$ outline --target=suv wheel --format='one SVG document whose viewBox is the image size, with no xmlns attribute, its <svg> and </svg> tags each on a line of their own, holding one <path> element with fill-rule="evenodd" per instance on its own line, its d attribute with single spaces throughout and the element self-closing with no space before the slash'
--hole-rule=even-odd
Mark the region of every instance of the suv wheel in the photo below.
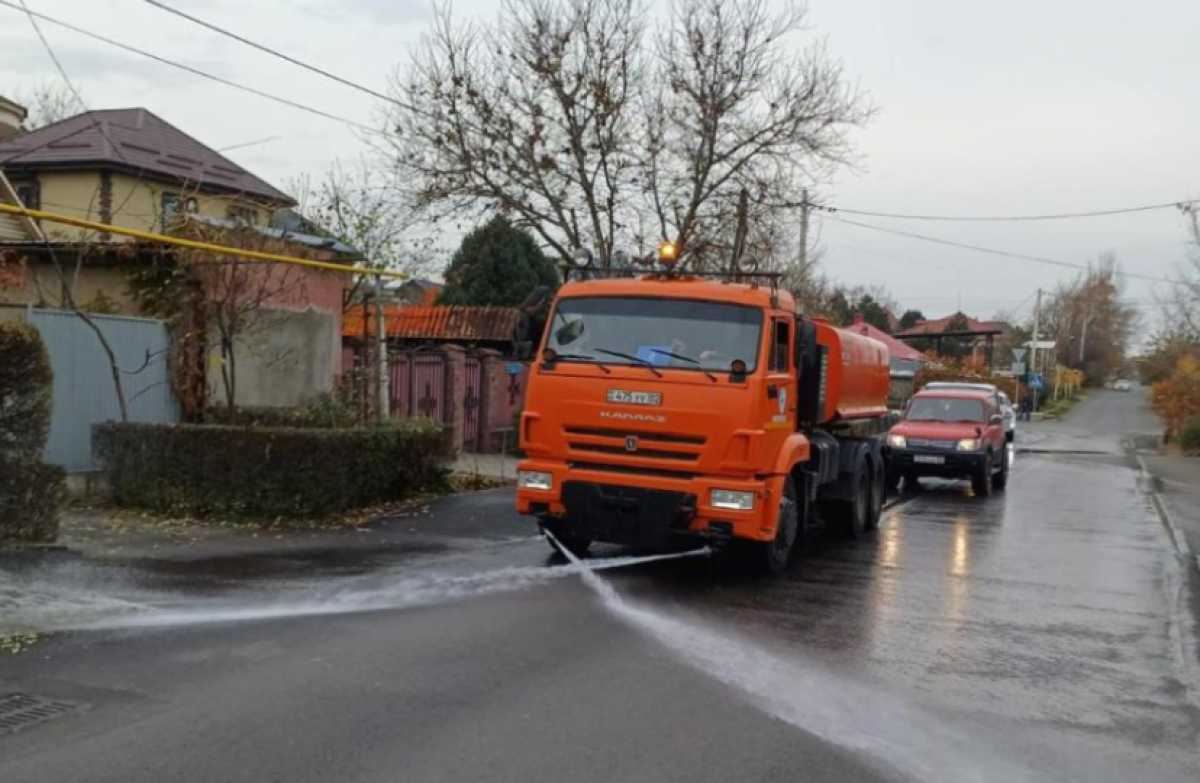
<svg viewBox="0 0 1200 783">
<path fill-rule="evenodd" d="M 986 497 L 990 496 L 992 488 L 992 454 L 989 452 L 985 455 L 983 463 L 976 473 L 972 478 L 972 487 L 975 495 L 981 497 Z"/>
<path fill-rule="evenodd" d="M 1009 474 L 1008 454 L 1006 450 L 1001 457 L 1001 465 L 999 470 L 992 476 L 992 485 L 995 490 L 1005 490 Z"/>
</svg>

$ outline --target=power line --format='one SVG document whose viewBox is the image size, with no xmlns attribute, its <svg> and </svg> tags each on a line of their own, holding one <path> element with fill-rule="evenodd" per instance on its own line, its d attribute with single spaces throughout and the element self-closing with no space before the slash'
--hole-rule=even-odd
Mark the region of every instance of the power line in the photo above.
<svg viewBox="0 0 1200 783">
<path fill-rule="evenodd" d="M 62 27 L 84 36 L 201 77 L 280 104 L 345 124 L 372 134 L 382 134 L 382 131 L 364 124 L 317 109 L 201 70 L 81 28 L 50 16 L 24 9 L 8 0 L 0 0 L 0 5 Z"/>
<path fill-rule="evenodd" d="M 871 217 L 933 221 L 998 222 L 1039 221 L 1096 217 L 1135 213 L 1165 209 L 1185 209 L 1187 205 L 1200 203 L 1200 200 L 1193 199 L 1123 208 L 1082 212 L 1034 215 L 989 216 L 960 216 L 909 214 L 867 211 L 835 206 L 809 205 L 813 208 L 829 212 Z"/>
<path fill-rule="evenodd" d="M 223 147 L 217 148 L 217 152 L 224 152 L 244 148 L 282 139 L 284 137 L 275 135 L 277 136 L 270 136 L 250 141 L 235 144 Z"/>
<path fill-rule="evenodd" d="M 913 233 L 855 221 L 831 215 L 832 219 L 838 222 L 867 229 L 948 246 L 961 248 L 1011 258 L 1078 270 L 1087 271 L 1088 267 L 1084 265 L 1036 256 L 1022 254 Z M 1120 271 L 1119 274 L 1132 278 L 1174 284 L 1170 279 L 1128 272 Z"/>
<path fill-rule="evenodd" d="M 371 88 L 337 75 L 266 46 L 162 3 L 157 0 L 143 0 L 148 4 L 237 41 L 284 60 L 290 63 L 374 97 L 397 105 L 403 108 L 410 108 L 394 98 Z"/>
</svg>

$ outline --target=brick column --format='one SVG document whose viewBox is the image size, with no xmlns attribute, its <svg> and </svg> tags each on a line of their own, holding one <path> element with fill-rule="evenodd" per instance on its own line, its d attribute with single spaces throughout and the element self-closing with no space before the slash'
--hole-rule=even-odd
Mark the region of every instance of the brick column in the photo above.
<svg viewBox="0 0 1200 783">
<path fill-rule="evenodd" d="M 476 450 L 480 452 L 491 452 L 498 449 L 493 441 L 492 433 L 497 427 L 509 426 L 499 419 L 498 403 L 502 402 L 504 374 L 504 365 L 499 352 L 491 349 L 480 349 L 478 353 L 481 367 L 479 436 Z"/>
<path fill-rule="evenodd" d="M 465 350 L 459 345 L 445 344 L 440 347 L 445 360 L 444 403 L 445 416 L 443 424 L 446 430 L 447 451 L 452 458 L 462 453 L 464 447 L 466 379 L 465 374 Z"/>
</svg>

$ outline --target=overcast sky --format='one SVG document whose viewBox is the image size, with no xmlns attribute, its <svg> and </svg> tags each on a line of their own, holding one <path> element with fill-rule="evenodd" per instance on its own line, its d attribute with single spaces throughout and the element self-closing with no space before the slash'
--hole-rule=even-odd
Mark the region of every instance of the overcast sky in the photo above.
<svg viewBox="0 0 1200 783">
<path fill-rule="evenodd" d="M 857 138 L 862 164 L 819 189 L 825 203 L 861 210 L 925 214 L 996 215 L 1077 212 L 1200 198 L 1200 3 L 1193 0 L 1010 0 L 1004 4 L 968 0 L 811 0 L 810 24 L 879 106 L 879 116 Z M 143 106 L 217 149 L 276 135 L 279 139 L 226 154 L 277 186 L 304 172 L 319 174 L 336 158 L 354 158 L 364 147 L 347 127 L 229 89 L 46 24 L 48 38 L 93 108 Z M 854 227 L 821 217 L 817 220 L 829 275 L 850 284 L 884 284 L 905 307 L 917 307 L 933 318 L 961 309 L 982 318 L 1017 307 L 1027 317 L 1036 287 L 1052 288 L 1071 271 L 1025 261 L 1009 260 Z M 380 90 L 429 20 L 429 3 L 414 0 L 170 0 L 176 7 Z M 27 0 L 31 8 L 95 32 L 368 125 L 377 114 L 372 99 L 188 23 L 137 0 Z M 1075 263 L 1112 251 L 1129 272 L 1165 276 L 1184 258 L 1184 224 L 1175 210 L 1039 223 L 956 223 L 854 218 L 875 225 Z M 11 96 L 59 78 L 25 17 L 0 6 L 0 94 Z M 1153 283 L 1129 280 L 1126 289 L 1153 325 L 1155 315 Z M 500 5 L 494 0 L 458 0 L 456 11 L 489 15 Z"/>
</svg>

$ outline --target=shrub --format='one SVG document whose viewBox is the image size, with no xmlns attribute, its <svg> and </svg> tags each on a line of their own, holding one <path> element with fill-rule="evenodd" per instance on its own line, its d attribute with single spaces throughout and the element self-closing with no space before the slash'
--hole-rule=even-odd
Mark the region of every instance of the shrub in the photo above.
<svg viewBox="0 0 1200 783">
<path fill-rule="evenodd" d="M 93 426 L 93 444 L 98 459 L 107 467 L 114 500 L 120 504 L 144 507 L 163 512 L 186 512 L 201 515 L 218 512 L 265 516 L 315 516 L 400 498 L 444 481 L 445 472 L 441 466 L 445 446 L 441 428 L 426 420 L 412 420 L 377 428 L 333 429 L 108 423 Z"/>
<path fill-rule="evenodd" d="M 241 407 L 231 416 L 228 408 L 223 406 L 210 410 L 206 417 L 209 423 L 257 427 L 322 428 L 347 428 L 355 426 L 358 421 L 358 411 L 352 402 L 332 394 L 320 394 L 304 406 L 287 408 L 269 407 Z"/>
<path fill-rule="evenodd" d="M 1179 442 L 1180 446 L 1185 453 L 1195 455 L 1200 455 L 1200 415 L 1193 417 L 1184 424 L 1179 436 Z"/>
<path fill-rule="evenodd" d="M 16 541 L 53 542 L 58 535 L 58 513 L 65 498 L 65 477 L 61 468 L 37 462 L 0 457 L 0 544 Z"/>
<path fill-rule="evenodd" d="M 1166 424 L 1168 437 L 1174 437 L 1180 434 L 1186 423 L 1200 416 L 1200 360 L 1189 356 L 1183 356 L 1178 361 L 1173 373 L 1167 378 L 1154 384 L 1152 388 L 1151 400 L 1153 408 Z"/>
<path fill-rule="evenodd" d="M 53 376 L 47 352 L 38 332 L 27 325 L 15 323 L 0 323 L 0 544 L 15 541 L 49 542 L 56 540 L 58 529 L 58 513 L 65 496 L 65 479 L 61 469 L 42 464 L 40 460 L 50 425 Z"/>
<path fill-rule="evenodd" d="M 25 324 L 0 322 L 0 455 L 16 459 L 38 461 L 42 452 L 50 425 L 53 374 L 45 347 L 37 331 Z"/>
</svg>

